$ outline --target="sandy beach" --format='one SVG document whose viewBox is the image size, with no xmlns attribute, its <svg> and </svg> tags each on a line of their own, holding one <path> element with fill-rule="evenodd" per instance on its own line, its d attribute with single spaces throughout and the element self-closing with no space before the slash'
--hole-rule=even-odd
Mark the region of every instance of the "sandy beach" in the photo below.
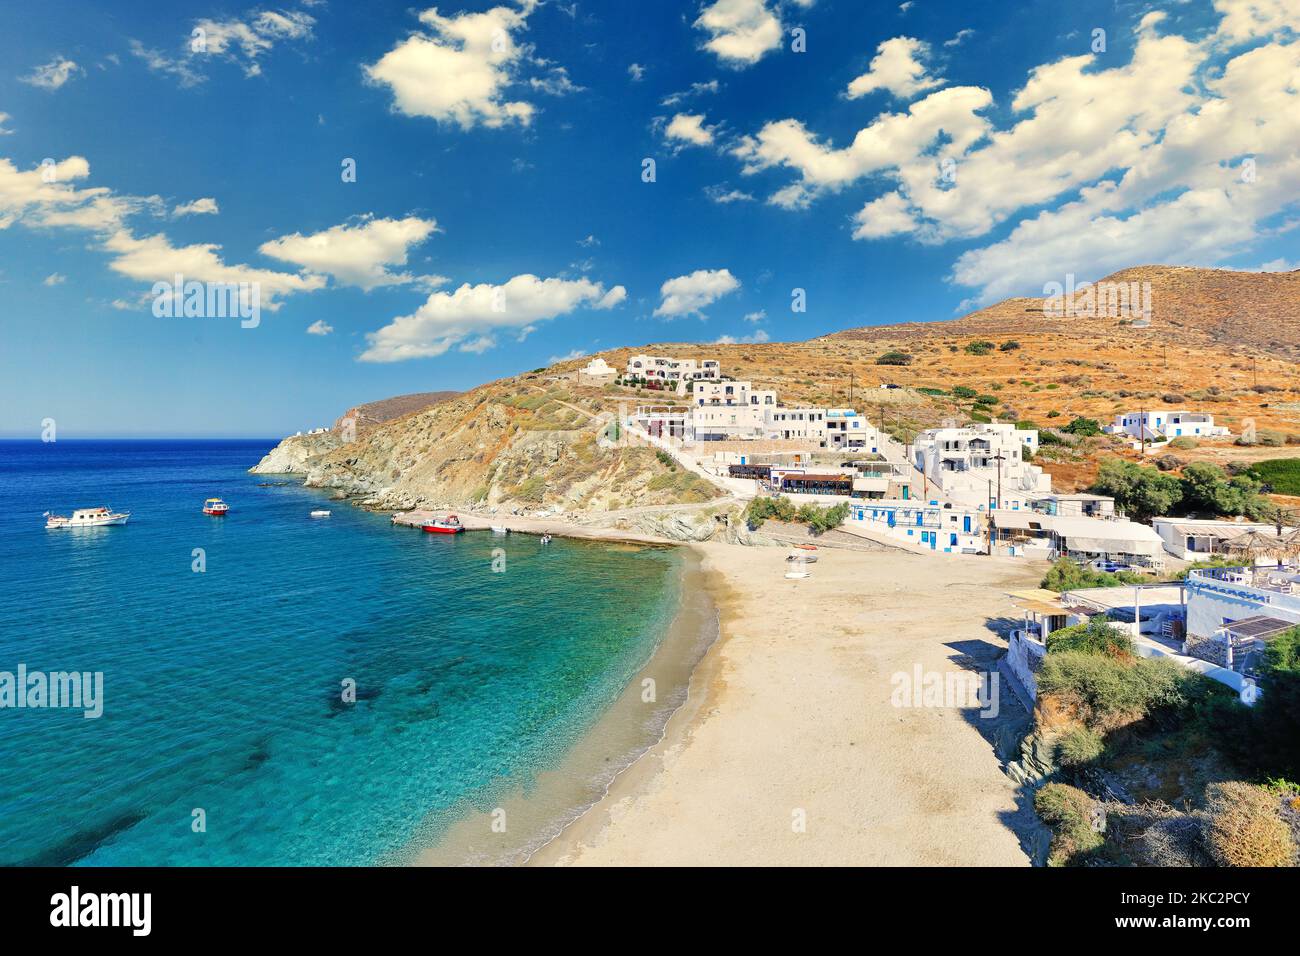
<svg viewBox="0 0 1300 956">
<path fill-rule="evenodd" d="M 999 718 L 983 720 L 972 707 L 896 707 L 891 701 L 896 673 L 990 670 L 1005 644 L 988 625 L 1011 611 L 1004 590 L 1036 585 L 1041 567 L 1008 559 L 948 559 L 907 554 L 824 549 L 810 579 L 784 579 L 786 549 L 696 544 L 720 619 L 720 635 L 691 676 L 687 701 L 669 721 L 662 740 L 614 780 L 605 797 L 530 858 L 531 865 L 1027 865 L 1030 861 L 1018 835 L 1032 830 L 1032 814 L 1017 805 L 1014 786 L 1001 771 L 996 746 L 1010 747 L 1026 716 L 1003 681 Z"/>
</svg>

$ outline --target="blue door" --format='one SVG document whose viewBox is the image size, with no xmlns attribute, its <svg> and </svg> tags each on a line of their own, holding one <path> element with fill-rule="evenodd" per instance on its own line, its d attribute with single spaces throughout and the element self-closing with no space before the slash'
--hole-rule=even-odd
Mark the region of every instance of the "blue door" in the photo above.
<svg viewBox="0 0 1300 956">
<path fill-rule="evenodd" d="M 922 526 L 924 517 L 924 513 L 918 510 L 916 517 L 916 524 L 918 527 Z"/>
<path fill-rule="evenodd" d="M 969 534 L 972 529 L 971 521 L 971 517 L 969 515 L 965 515 L 963 522 L 963 532 Z M 954 539 L 954 544 L 956 543 Z"/>
</svg>

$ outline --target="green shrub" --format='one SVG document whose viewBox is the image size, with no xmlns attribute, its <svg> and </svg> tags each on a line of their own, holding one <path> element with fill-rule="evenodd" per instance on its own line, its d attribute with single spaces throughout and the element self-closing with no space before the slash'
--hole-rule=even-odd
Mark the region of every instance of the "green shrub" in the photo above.
<svg viewBox="0 0 1300 956">
<path fill-rule="evenodd" d="M 875 361 L 876 365 L 884 365 L 903 366 L 910 365 L 913 360 L 913 356 L 907 353 L 899 351 L 888 351 L 877 357 Z"/>
<path fill-rule="evenodd" d="M 965 346 L 965 350 L 968 354 L 977 355 L 985 355 L 991 353 L 995 347 L 994 343 L 982 340 L 977 340 L 969 343 Z"/>
<path fill-rule="evenodd" d="M 1046 643 L 1048 653 L 1075 652 L 1121 656 L 1132 656 L 1134 647 L 1132 638 L 1127 633 L 1108 621 L 1104 614 L 1091 617 L 1088 622 L 1059 629 L 1049 634 Z"/>
<path fill-rule="evenodd" d="M 979 394 L 976 390 L 968 386 L 960 385 L 952 388 L 950 394 L 955 398 L 963 400 L 968 400 L 973 399 Z"/>
<path fill-rule="evenodd" d="M 1075 768 L 1090 763 L 1100 757 L 1104 750 L 1104 743 L 1101 734 L 1086 727 L 1076 726 L 1064 732 L 1056 741 L 1056 760 L 1062 767 Z"/>
<path fill-rule="evenodd" d="M 1101 572 L 1095 571 L 1068 558 L 1060 558 L 1049 568 L 1040 585 L 1044 589 L 1060 592 L 1084 588 L 1103 587 L 1112 587 L 1122 584 L 1146 583 L 1150 580 L 1135 572 Z"/>
<path fill-rule="evenodd" d="M 1181 436 L 1173 439 L 1169 442 L 1169 447 L 1178 450 L 1191 450 L 1197 448 L 1199 444 L 1196 439 L 1186 436 Z"/>
<path fill-rule="evenodd" d="M 1077 651 L 1064 651 L 1046 655 L 1037 678 L 1039 693 L 1053 696 L 1074 710 L 1085 725 L 1092 729 L 1103 730 L 1143 719 L 1159 708 L 1175 706 L 1185 701 L 1180 688 L 1188 672 L 1170 658 L 1119 658 Z"/>
<path fill-rule="evenodd" d="M 1254 463 L 1248 471 L 1255 479 L 1271 488 L 1274 493 L 1292 496 L 1300 496 L 1300 459 L 1274 459 Z"/>
<path fill-rule="evenodd" d="M 975 400 L 978 404 L 985 405 L 994 405 L 999 403 L 1000 399 L 996 396 L 988 394 L 983 394 L 976 396 Z"/>
<path fill-rule="evenodd" d="M 1064 784 L 1054 782 L 1045 784 L 1034 796 L 1034 807 L 1040 819 L 1052 829 L 1053 834 L 1049 856 L 1049 864 L 1058 866 L 1080 861 L 1079 858 L 1101 847 L 1105 840 L 1099 826 L 1102 810 L 1097 801 L 1078 788 Z"/>
<path fill-rule="evenodd" d="M 1020 348 L 1020 342 L 1013 340 L 1006 340 L 999 347 L 1000 350 L 1006 352 L 1016 350 Z"/>
<path fill-rule="evenodd" d="M 1090 437 L 1102 434 L 1102 429 L 1097 420 L 1083 417 L 1076 417 L 1068 424 L 1063 426 L 1062 431 L 1082 437 Z"/>
</svg>

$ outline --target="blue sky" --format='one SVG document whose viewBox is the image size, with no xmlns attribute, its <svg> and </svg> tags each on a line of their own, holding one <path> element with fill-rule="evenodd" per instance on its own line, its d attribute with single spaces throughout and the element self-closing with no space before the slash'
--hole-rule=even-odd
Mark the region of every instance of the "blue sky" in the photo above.
<svg viewBox="0 0 1300 956">
<path fill-rule="evenodd" d="M 38 16 L 9 4 L 0 17 L 0 435 L 33 436 L 53 417 L 61 435 L 275 435 L 329 422 L 350 404 L 408 392 L 464 387 L 602 348 L 666 341 L 797 340 L 860 324 L 943 319 L 1009 295 L 1042 294 L 1043 284 L 1150 262 L 1293 270 L 1300 175 L 1300 53 L 1293 0 L 1196 0 L 1184 3 L 863 4 L 846 0 L 725 0 L 679 3 L 459 3 L 430 8 L 375 4 L 62 3 L 54 0 Z M 226 317 L 155 317 L 151 287 L 179 272 L 198 282 L 257 281 L 262 309 L 256 329 Z M 793 289 L 805 290 L 807 311 L 791 311 Z M 645 159 L 655 160 L 655 181 L 642 181 Z"/>
</svg>

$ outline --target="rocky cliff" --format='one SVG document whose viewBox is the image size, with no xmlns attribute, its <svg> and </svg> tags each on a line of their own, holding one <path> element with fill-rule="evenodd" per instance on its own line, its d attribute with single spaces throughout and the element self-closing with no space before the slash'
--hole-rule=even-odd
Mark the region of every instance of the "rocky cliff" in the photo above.
<svg viewBox="0 0 1300 956">
<path fill-rule="evenodd" d="M 566 382 L 529 377 L 495 382 L 357 432 L 351 441 L 345 431 L 288 438 L 251 470 L 256 473 L 287 473 L 303 475 L 308 486 L 331 489 L 366 506 L 388 510 L 450 507 L 602 512 L 707 502 L 723 495 L 712 483 L 682 469 L 652 448 L 624 445 L 599 391 L 570 390 Z"/>
</svg>

